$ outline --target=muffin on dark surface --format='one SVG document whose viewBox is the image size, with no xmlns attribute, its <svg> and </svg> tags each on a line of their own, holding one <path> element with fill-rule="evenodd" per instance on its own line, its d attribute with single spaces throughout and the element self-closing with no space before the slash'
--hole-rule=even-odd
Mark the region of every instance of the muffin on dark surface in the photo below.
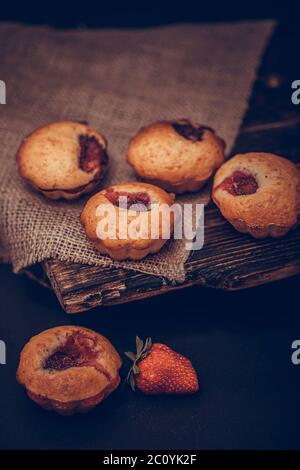
<svg viewBox="0 0 300 470">
<path fill-rule="evenodd" d="M 53 410 L 63 415 L 68 415 L 78 412 L 88 412 L 102 401 L 117 388 L 120 382 L 119 370 L 121 366 L 121 360 L 118 353 L 109 341 L 103 336 L 96 332 L 86 328 L 75 326 L 61 326 L 44 331 L 31 338 L 22 350 L 17 375 L 18 382 L 24 386 L 29 397 L 35 402 L 47 410 Z"/>
</svg>

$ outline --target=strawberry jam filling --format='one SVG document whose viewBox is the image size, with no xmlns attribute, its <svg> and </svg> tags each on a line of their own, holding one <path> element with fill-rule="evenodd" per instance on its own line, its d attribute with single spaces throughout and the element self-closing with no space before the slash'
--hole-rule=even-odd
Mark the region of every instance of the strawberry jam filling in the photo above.
<svg viewBox="0 0 300 470">
<path fill-rule="evenodd" d="M 108 156 L 106 151 L 94 136 L 80 135 L 79 137 L 80 151 L 79 164 L 81 169 L 86 172 L 91 172 L 95 170 L 100 168 L 101 165 L 105 166 L 108 162 Z"/>
<path fill-rule="evenodd" d="M 172 126 L 177 133 L 186 139 L 189 140 L 196 142 L 196 141 L 200 141 L 204 138 L 203 137 L 205 131 L 215 132 L 211 128 L 204 126 L 196 126 L 192 125 L 189 121 L 181 121 L 183 122 L 177 121 L 179 122 L 174 122 L 173 121 Z"/>
<path fill-rule="evenodd" d="M 57 371 L 62 371 L 72 367 L 80 367 L 90 365 L 92 365 L 98 353 L 95 350 L 95 343 L 93 339 L 84 335 L 81 333 L 75 333 L 67 338 L 66 342 L 62 345 L 51 355 L 46 359 L 43 365 L 43 368 Z"/>
<path fill-rule="evenodd" d="M 221 188 L 226 191 L 232 195 L 236 196 L 245 195 L 255 194 L 258 188 L 258 184 L 254 176 L 248 173 L 238 170 L 233 172 L 230 176 L 224 179 L 223 182 L 215 189 Z"/>
<path fill-rule="evenodd" d="M 112 204 L 118 207 L 128 209 L 132 208 L 137 211 L 141 212 L 150 210 L 151 202 L 149 195 L 145 192 L 141 191 L 137 192 L 117 191 L 111 188 L 106 191 L 105 196 Z"/>
</svg>

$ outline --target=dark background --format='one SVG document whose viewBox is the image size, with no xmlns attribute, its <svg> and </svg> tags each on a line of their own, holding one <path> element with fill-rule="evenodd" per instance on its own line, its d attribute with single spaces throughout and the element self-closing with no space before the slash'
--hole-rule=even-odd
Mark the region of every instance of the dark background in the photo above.
<svg viewBox="0 0 300 470">
<path fill-rule="evenodd" d="M 142 27 L 177 22 L 229 21 L 233 20 L 271 18 L 277 18 L 291 20 L 300 14 L 299 0 L 274 1 L 270 0 L 255 0 L 238 2 L 233 0 L 217 0 L 213 1 L 205 0 L 159 0 L 154 0 L 147 2 L 140 0 L 123 1 L 119 0 L 111 0 L 80 3 L 59 1 L 45 2 L 41 5 L 33 1 L 19 2 L 12 1 L 2 2 L 0 10 L 0 21 L 18 21 L 36 24 L 47 24 L 59 27 L 74 27 L 78 26 L 97 27 Z"/>
<path fill-rule="evenodd" d="M 294 339 L 300 339 L 299 290 L 300 276 L 249 290 L 229 293 L 197 287 L 134 303 L 99 309 L 69 317 L 60 309 L 54 294 L 23 276 L 13 275 L 9 266 L 0 266 L 0 294 L 1 298 L 0 337 L 7 345 L 7 366 L 0 366 L 0 448 L 5 449 L 197 449 L 275 449 L 300 448 L 299 429 L 300 367 L 291 364 L 291 344 Z M 64 324 L 76 324 L 93 328 L 108 337 L 120 352 L 133 348 L 136 333 L 145 338 L 148 334 L 156 341 L 164 342 L 190 358 L 198 372 L 201 386 L 200 393 L 190 397 L 147 397 L 133 392 L 124 384 L 91 414 L 64 418 L 44 411 L 30 401 L 15 380 L 19 351 L 31 336 L 47 328 Z M 142 2 L 86 4 L 79 9 L 74 3 L 70 8 L 43 3 L 43 10 L 33 8 L 28 3 L 1 5 L 0 19 L 65 27 L 87 26 L 96 27 L 140 27 L 163 23 L 231 20 L 275 17 L 288 24 L 297 21 L 299 10 L 296 2 L 263 2 L 253 1 L 239 6 L 233 2 L 165 2 L 143 5 Z M 124 377 L 128 364 L 125 358 L 123 372 Z"/>
</svg>

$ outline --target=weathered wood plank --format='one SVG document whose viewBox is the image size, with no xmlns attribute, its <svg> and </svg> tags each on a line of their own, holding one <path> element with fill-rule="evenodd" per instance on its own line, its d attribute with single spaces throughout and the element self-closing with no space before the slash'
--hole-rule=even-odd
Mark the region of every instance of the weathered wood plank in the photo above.
<svg viewBox="0 0 300 470">
<path fill-rule="evenodd" d="M 285 238 L 277 240 L 268 239 L 264 240 L 253 240 L 250 236 L 238 234 L 221 216 L 213 206 L 208 212 L 205 238 L 207 247 L 198 252 L 193 252 L 186 264 L 187 280 L 182 284 L 172 284 L 163 278 L 117 268 L 103 268 L 61 263 L 59 260 L 47 261 L 43 266 L 64 309 L 71 314 L 88 309 L 98 305 L 111 305 L 126 302 L 167 292 L 196 284 L 200 284 L 204 286 L 232 290 L 247 288 L 287 277 L 300 272 L 300 230 L 290 233 Z"/>
<path fill-rule="evenodd" d="M 171 283 L 164 278 L 117 268 L 102 268 L 61 262 L 57 260 L 47 260 L 42 266 L 63 308 L 71 314 L 100 305 L 109 305 L 131 301 L 198 284 L 210 287 L 232 290 L 247 288 L 291 276 L 300 272 L 300 229 L 295 230 L 282 239 L 255 240 L 248 236 L 236 232 L 222 217 L 216 207 L 211 204 L 205 214 L 205 245 L 201 251 L 192 252 L 186 264 L 187 279 L 183 284 Z M 283 155 L 300 164 L 300 148 L 299 144 L 300 126 L 300 108 L 291 103 L 291 82 L 297 78 L 299 67 L 295 62 L 300 36 L 299 28 L 288 25 L 280 27 L 273 39 L 263 62 L 253 92 L 249 107 L 232 153 L 260 150 L 269 151 Z"/>
</svg>

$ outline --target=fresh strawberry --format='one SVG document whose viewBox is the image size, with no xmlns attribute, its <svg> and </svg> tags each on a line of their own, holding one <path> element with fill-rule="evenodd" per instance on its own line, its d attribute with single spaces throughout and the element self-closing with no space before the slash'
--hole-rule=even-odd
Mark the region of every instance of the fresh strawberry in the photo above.
<svg viewBox="0 0 300 470">
<path fill-rule="evenodd" d="M 133 364 L 127 376 L 127 381 L 131 386 L 134 391 L 136 387 L 142 392 L 146 394 L 186 394 L 198 392 L 199 386 L 197 376 L 195 371 L 189 359 L 174 351 L 165 344 L 156 343 L 152 344 L 151 338 L 147 338 L 144 344 L 140 337 L 136 337 L 136 346 L 137 350 L 136 354 L 129 352 L 125 353 L 128 358 L 132 360 Z"/>
</svg>

